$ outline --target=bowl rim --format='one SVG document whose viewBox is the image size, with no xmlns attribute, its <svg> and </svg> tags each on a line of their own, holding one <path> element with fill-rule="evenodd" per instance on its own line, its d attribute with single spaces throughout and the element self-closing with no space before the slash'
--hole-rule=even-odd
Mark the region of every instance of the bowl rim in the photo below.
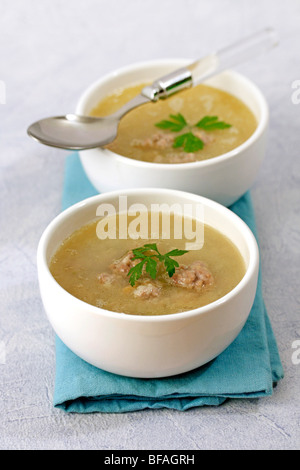
<svg viewBox="0 0 300 470">
<path fill-rule="evenodd" d="M 261 91 L 254 82 L 244 75 L 234 70 L 229 69 L 217 75 L 229 74 L 241 81 L 245 86 L 249 88 L 255 93 L 259 107 L 261 112 L 261 116 L 256 128 L 252 135 L 243 143 L 230 151 L 218 156 L 208 159 L 194 162 L 176 163 L 163 163 L 147 162 L 130 158 L 100 147 L 89 150 L 100 151 L 108 158 L 113 158 L 128 165 L 136 166 L 147 169 L 160 169 L 163 171 L 172 170 L 178 171 L 183 168 L 202 168 L 214 166 L 221 162 L 237 157 L 244 151 L 257 141 L 264 132 L 267 127 L 269 119 L 269 108 L 266 99 Z M 97 89 L 113 78 L 131 72 L 138 71 L 143 68 L 149 67 L 153 67 L 161 65 L 170 65 L 177 64 L 173 67 L 181 67 L 192 62 L 191 60 L 176 58 L 172 59 L 168 58 L 166 59 L 161 59 L 138 62 L 117 69 L 108 73 L 88 86 L 82 94 L 79 99 L 76 106 L 76 113 L 86 115 L 85 110 L 86 102 Z"/>
<path fill-rule="evenodd" d="M 154 188 L 135 188 L 119 191 L 113 191 L 95 195 L 87 198 L 75 204 L 64 210 L 51 221 L 43 232 L 38 245 L 37 256 L 38 277 L 40 278 L 41 270 L 46 274 L 47 280 L 60 291 L 74 302 L 80 306 L 81 305 L 91 313 L 100 316 L 107 317 L 121 321 L 129 321 L 150 323 L 176 321 L 206 314 L 237 296 L 245 287 L 259 268 L 259 251 L 257 242 L 253 233 L 246 223 L 236 214 L 226 207 L 214 201 L 199 195 L 178 190 Z M 230 291 L 222 297 L 204 306 L 178 313 L 155 315 L 147 315 L 129 314 L 107 310 L 100 307 L 94 306 L 76 297 L 68 292 L 55 280 L 50 271 L 46 256 L 47 247 L 57 227 L 63 220 L 76 215 L 77 211 L 83 210 L 99 201 L 99 203 L 107 199 L 122 195 L 145 195 L 154 193 L 164 195 L 176 195 L 191 198 L 191 202 L 196 200 L 204 204 L 204 207 L 211 207 L 224 213 L 233 223 L 237 224 L 240 231 L 246 242 L 249 252 L 249 264 L 243 277 L 239 283 Z"/>
</svg>

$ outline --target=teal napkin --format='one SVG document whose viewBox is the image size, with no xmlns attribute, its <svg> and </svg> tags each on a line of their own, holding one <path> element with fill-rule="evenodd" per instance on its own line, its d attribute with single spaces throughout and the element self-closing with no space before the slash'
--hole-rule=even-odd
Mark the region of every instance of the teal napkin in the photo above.
<svg viewBox="0 0 300 470">
<path fill-rule="evenodd" d="M 211 362 L 193 371 L 172 377 L 159 379 L 137 379 L 116 375 L 97 368 L 85 362 L 68 349 L 60 339 L 56 336 L 56 373 L 54 399 L 54 406 L 69 412 L 85 413 L 96 412 L 127 412 L 145 409 L 169 408 L 183 411 L 191 408 L 207 405 L 219 405 L 229 398 L 253 398 L 270 396 L 276 383 L 284 376 L 276 342 L 262 296 L 261 281 L 261 274 L 259 274 L 258 286 L 253 308 L 243 329 L 236 339 L 224 352 Z M 65 181 L 63 195 L 63 209 L 83 199 L 98 193 L 88 180 L 82 168 L 78 154 L 74 152 L 66 159 Z M 256 235 L 254 214 L 250 194 L 246 193 L 241 199 L 231 206 L 231 210 L 241 217 Z"/>
</svg>

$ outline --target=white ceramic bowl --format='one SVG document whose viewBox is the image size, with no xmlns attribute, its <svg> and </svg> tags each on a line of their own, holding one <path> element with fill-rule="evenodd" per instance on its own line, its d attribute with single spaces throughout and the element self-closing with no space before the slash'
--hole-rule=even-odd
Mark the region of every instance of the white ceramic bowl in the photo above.
<svg viewBox="0 0 300 470">
<path fill-rule="evenodd" d="M 64 211 L 51 222 L 42 235 L 38 248 L 37 261 L 39 282 L 42 300 L 50 322 L 58 336 L 73 352 L 91 364 L 104 370 L 126 376 L 151 378 L 168 376 L 186 372 L 204 364 L 216 357 L 236 338 L 246 321 L 254 300 L 257 284 L 259 257 L 256 240 L 247 225 L 235 214 L 220 204 L 193 194 L 171 190 L 149 189 L 134 189 L 121 192 L 115 192 L 98 195 L 83 201 Z M 49 263 L 52 256 L 64 239 L 81 226 L 95 219 L 97 206 L 101 203 L 111 203 L 117 208 L 119 194 L 128 196 L 128 205 L 138 202 L 144 204 L 149 208 L 152 203 L 204 204 L 204 222 L 216 228 L 230 238 L 240 251 L 246 263 L 246 273 L 238 285 L 230 292 L 220 299 L 206 306 L 186 312 L 159 316 L 144 316 L 116 313 L 90 305 L 76 298 L 63 289 L 54 279 L 49 270 Z"/>
<path fill-rule="evenodd" d="M 234 150 L 215 158 L 197 162 L 178 164 L 163 164 L 144 162 L 128 158 L 114 153 L 106 149 L 99 148 L 80 152 L 80 156 L 83 167 L 88 177 L 96 189 L 101 192 L 130 188 L 147 187 L 168 188 L 192 192 L 214 200 L 224 205 L 228 206 L 234 202 L 252 186 L 257 176 L 265 151 L 266 136 L 269 118 L 268 108 L 265 98 L 257 87 L 247 78 L 233 71 L 228 71 L 210 79 L 206 83 L 228 92 L 239 98 L 252 110 L 258 121 L 258 125 L 252 136 L 245 142 Z M 121 69 L 107 75 L 90 86 L 84 93 L 78 103 L 76 113 L 84 115 L 88 115 L 101 99 L 117 88 L 127 86 L 137 82 L 151 81 L 186 64 L 187 60 L 159 60 L 132 65 Z"/>
</svg>

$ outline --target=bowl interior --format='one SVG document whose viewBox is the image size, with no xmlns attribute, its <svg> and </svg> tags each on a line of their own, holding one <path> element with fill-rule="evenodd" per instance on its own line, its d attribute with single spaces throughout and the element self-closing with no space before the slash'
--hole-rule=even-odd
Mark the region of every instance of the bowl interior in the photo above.
<svg viewBox="0 0 300 470">
<path fill-rule="evenodd" d="M 76 230 L 88 223 L 96 219 L 96 212 L 100 203 L 112 203 L 118 213 L 119 201 L 119 195 L 127 195 L 127 207 L 137 203 L 142 203 L 151 211 L 151 204 L 159 204 L 166 203 L 170 206 L 174 206 L 175 212 L 179 213 L 174 204 L 183 207 L 183 204 L 200 204 L 203 208 L 201 221 L 209 225 L 218 230 L 226 236 L 236 245 L 242 256 L 248 270 L 251 259 L 253 263 L 255 244 L 252 233 L 243 221 L 228 209 L 214 202 L 202 197 L 179 191 L 159 190 L 131 190 L 123 193 L 119 192 L 109 193 L 93 197 L 79 203 L 60 214 L 48 227 L 44 234 L 43 242 L 45 261 L 48 266 L 52 257 L 62 242 Z"/>
<path fill-rule="evenodd" d="M 185 65 L 191 61 L 185 60 L 168 60 L 136 64 L 107 75 L 90 86 L 82 96 L 77 106 L 76 113 L 88 116 L 91 111 L 103 98 L 117 89 L 135 84 L 146 82 L 150 82 Z M 259 123 L 263 115 L 263 110 L 265 107 L 264 98 L 254 84 L 245 77 L 233 71 L 226 71 L 211 78 L 205 81 L 206 84 L 220 89 L 233 95 L 245 103 L 251 110 Z"/>
</svg>

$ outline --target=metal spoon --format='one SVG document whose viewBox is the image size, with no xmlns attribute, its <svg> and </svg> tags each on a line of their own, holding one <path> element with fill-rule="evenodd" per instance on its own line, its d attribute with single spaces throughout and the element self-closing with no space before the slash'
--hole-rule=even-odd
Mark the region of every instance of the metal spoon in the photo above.
<svg viewBox="0 0 300 470">
<path fill-rule="evenodd" d="M 154 102 L 166 98 L 180 90 L 194 86 L 216 74 L 235 65 L 257 56 L 278 44 L 278 38 L 276 33 L 271 27 L 244 39 L 235 44 L 203 58 L 191 64 L 177 70 L 157 80 L 150 86 L 144 88 L 141 93 L 128 102 L 115 113 L 105 117 L 93 117 L 70 114 L 63 116 L 51 117 L 40 120 L 32 124 L 27 131 L 32 138 L 46 145 L 71 150 L 82 150 L 101 147 L 111 142 L 116 138 L 119 122 L 124 115 L 136 107 L 151 101 Z"/>
</svg>

